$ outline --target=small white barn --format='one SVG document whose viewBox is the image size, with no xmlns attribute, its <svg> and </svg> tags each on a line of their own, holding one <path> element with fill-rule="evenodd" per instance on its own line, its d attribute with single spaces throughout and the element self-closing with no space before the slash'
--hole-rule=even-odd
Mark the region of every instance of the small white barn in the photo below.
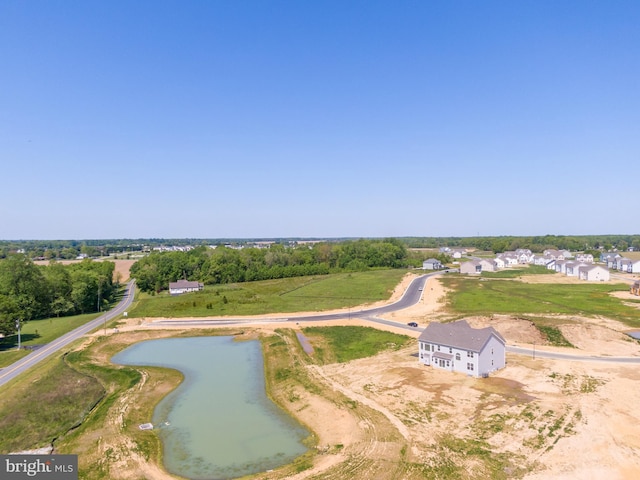
<svg viewBox="0 0 640 480">
<path fill-rule="evenodd" d="M 194 281 L 180 280 L 176 282 L 169 282 L 169 291 L 170 295 L 178 295 L 191 292 L 203 290 L 204 286 L 202 283 Z"/>
<path fill-rule="evenodd" d="M 474 329 L 464 320 L 454 322 L 446 324 L 431 322 L 418 338 L 419 360 L 422 364 L 454 372 L 458 372 L 477 377 L 483 377 L 494 371 L 506 367 L 506 340 L 492 327 Z"/>
</svg>

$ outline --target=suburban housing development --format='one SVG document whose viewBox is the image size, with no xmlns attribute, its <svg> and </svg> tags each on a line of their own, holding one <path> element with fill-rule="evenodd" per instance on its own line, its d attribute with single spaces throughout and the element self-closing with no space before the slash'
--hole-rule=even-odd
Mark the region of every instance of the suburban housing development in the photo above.
<svg viewBox="0 0 640 480">
<path fill-rule="evenodd" d="M 569 276 L 573 276 L 586 281 L 610 281 L 610 269 L 625 273 L 640 273 L 640 260 L 632 260 L 624 257 L 618 253 L 603 253 L 600 257 L 601 264 L 595 265 L 593 255 L 581 253 L 573 254 L 566 250 L 545 250 L 542 255 L 536 255 L 527 249 L 520 249 L 497 254 L 494 259 L 480 258 L 473 258 L 460 264 L 460 274 L 480 274 L 484 272 L 491 272 L 518 265 L 527 264 L 546 266 L 546 268 Z M 424 269 L 430 268 L 423 264 Z"/>
<path fill-rule="evenodd" d="M 445 324 L 433 322 L 428 325 L 418 338 L 419 354 L 419 360 L 422 364 L 449 371 L 458 372 L 477 377 L 488 376 L 491 372 L 506 367 L 506 342 L 499 332 L 492 327 L 477 329 L 472 328 L 465 319 L 454 322 Z"/>
</svg>

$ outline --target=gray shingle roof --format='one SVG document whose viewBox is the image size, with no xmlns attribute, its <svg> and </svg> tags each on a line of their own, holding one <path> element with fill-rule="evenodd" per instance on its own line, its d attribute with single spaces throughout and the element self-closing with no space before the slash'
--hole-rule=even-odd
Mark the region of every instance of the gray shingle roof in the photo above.
<svg viewBox="0 0 640 480">
<path fill-rule="evenodd" d="M 502 344 L 506 343 L 505 339 L 492 327 L 488 327 L 480 329 L 473 329 L 465 320 L 461 320 L 451 323 L 444 324 L 433 322 L 429 324 L 419 337 L 419 341 L 442 345 L 476 352 L 480 352 L 493 334 Z"/>
<path fill-rule="evenodd" d="M 184 288 L 200 288 L 202 284 L 196 281 L 179 280 L 176 282 L 170 282 L 169 284 L 169 288 L 171 289 Z"/>
</svg>

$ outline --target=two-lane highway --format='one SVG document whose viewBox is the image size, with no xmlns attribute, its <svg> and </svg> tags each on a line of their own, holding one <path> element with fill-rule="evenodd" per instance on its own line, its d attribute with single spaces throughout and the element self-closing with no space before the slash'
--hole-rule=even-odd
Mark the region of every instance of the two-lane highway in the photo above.
<svg viewBox="0 0 640 480">
<path fill-rule="evenodd" d="M 34 351 L 25 357 L 0 371 L 0 387 L 20 374 L 72 342 L 78 339 L 87 333 L 103 325 L 108 321 L 114 318 L 127 310 L 133 301 L 135 289 L 135 280 L 131 280 L 127 285 L 125 293 L 123 298 L 116 307 L 97 318 L 81 326 Z"/>
</svg>

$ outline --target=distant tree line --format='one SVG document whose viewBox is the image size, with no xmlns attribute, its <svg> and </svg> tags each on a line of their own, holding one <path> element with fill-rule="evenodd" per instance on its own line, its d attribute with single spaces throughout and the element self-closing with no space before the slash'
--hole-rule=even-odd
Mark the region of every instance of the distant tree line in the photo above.
<svg viewBox="0 0 640 480">
<path fill-rule="evenodd" d="M 214 249 L 201 247 L 185 252 L 154 252 L 136 262 L 131 269 L 131 275 L 140 289 L 147 292 L 159 292 L 168 288 L 168 283 L 183 279 L 197 281 L 207 284 L 219 284 L 332 273 L 344 271 L 360 271 L 372 268 L 397 268 L 409 266 L 411 262 L 404 244 L 396 239 L 371 240 L 362 239 L 355 241 L 349 241 L 336 243 L 324 242 L 308 245 L 287 246 L 280 244 L 273 244 L 266 248 L 252 248 L 235 249 L 222 246 Z"/>
<path fill-rule="evenodd" d="M 145 239 L 68 240 L 20 240 L 14 241 L 0 240 L 0 260 L 11 253 L 24 252 L 30 259 L 44 259 L 49 260 L 74 259 L 83 253 L 92 258 L 130 252 L 140 252 L 144 248 L 151 249 L 158 246 L 203 246 L 216 245 L 251 246 L 254 242 L 268 240 L 287 247 L 297 246 L 303 240 L 314 240 L 297 238 L 255 239 L 195 239 L 191 238 L 173 239 L 149 238 Z M 640 235 L 591 235 L 577 236 L 545 235 L 539 236 L 430 237 L 403 237 L 396 240 L 408 248 L 471 247 L 486 251 L 500 252 L 526 247 L 536 254 L 551 248 L 578 251 L 598 250 L 600 249 L 625 251 L 630 246 L 640 251 Z M 354 239 L 315 239 L 330 244 L 343 244 Z"/>
<path fill-rule="evenodd" d="M 36 319 L 65 316 L 99 311 L 114 300 L 118 285 L 114 284 L 113 277 L 115 266 L 114 262 L 96 262 L 88 260 L 69 265 L 53 262 L 45 266 L 35 264 L 23 254 L 10 254 L 0 261 L 0 333 L 7 335 L 15 332 L 15 324 L 17 320 L 23 322 Z"/>
</svg>

